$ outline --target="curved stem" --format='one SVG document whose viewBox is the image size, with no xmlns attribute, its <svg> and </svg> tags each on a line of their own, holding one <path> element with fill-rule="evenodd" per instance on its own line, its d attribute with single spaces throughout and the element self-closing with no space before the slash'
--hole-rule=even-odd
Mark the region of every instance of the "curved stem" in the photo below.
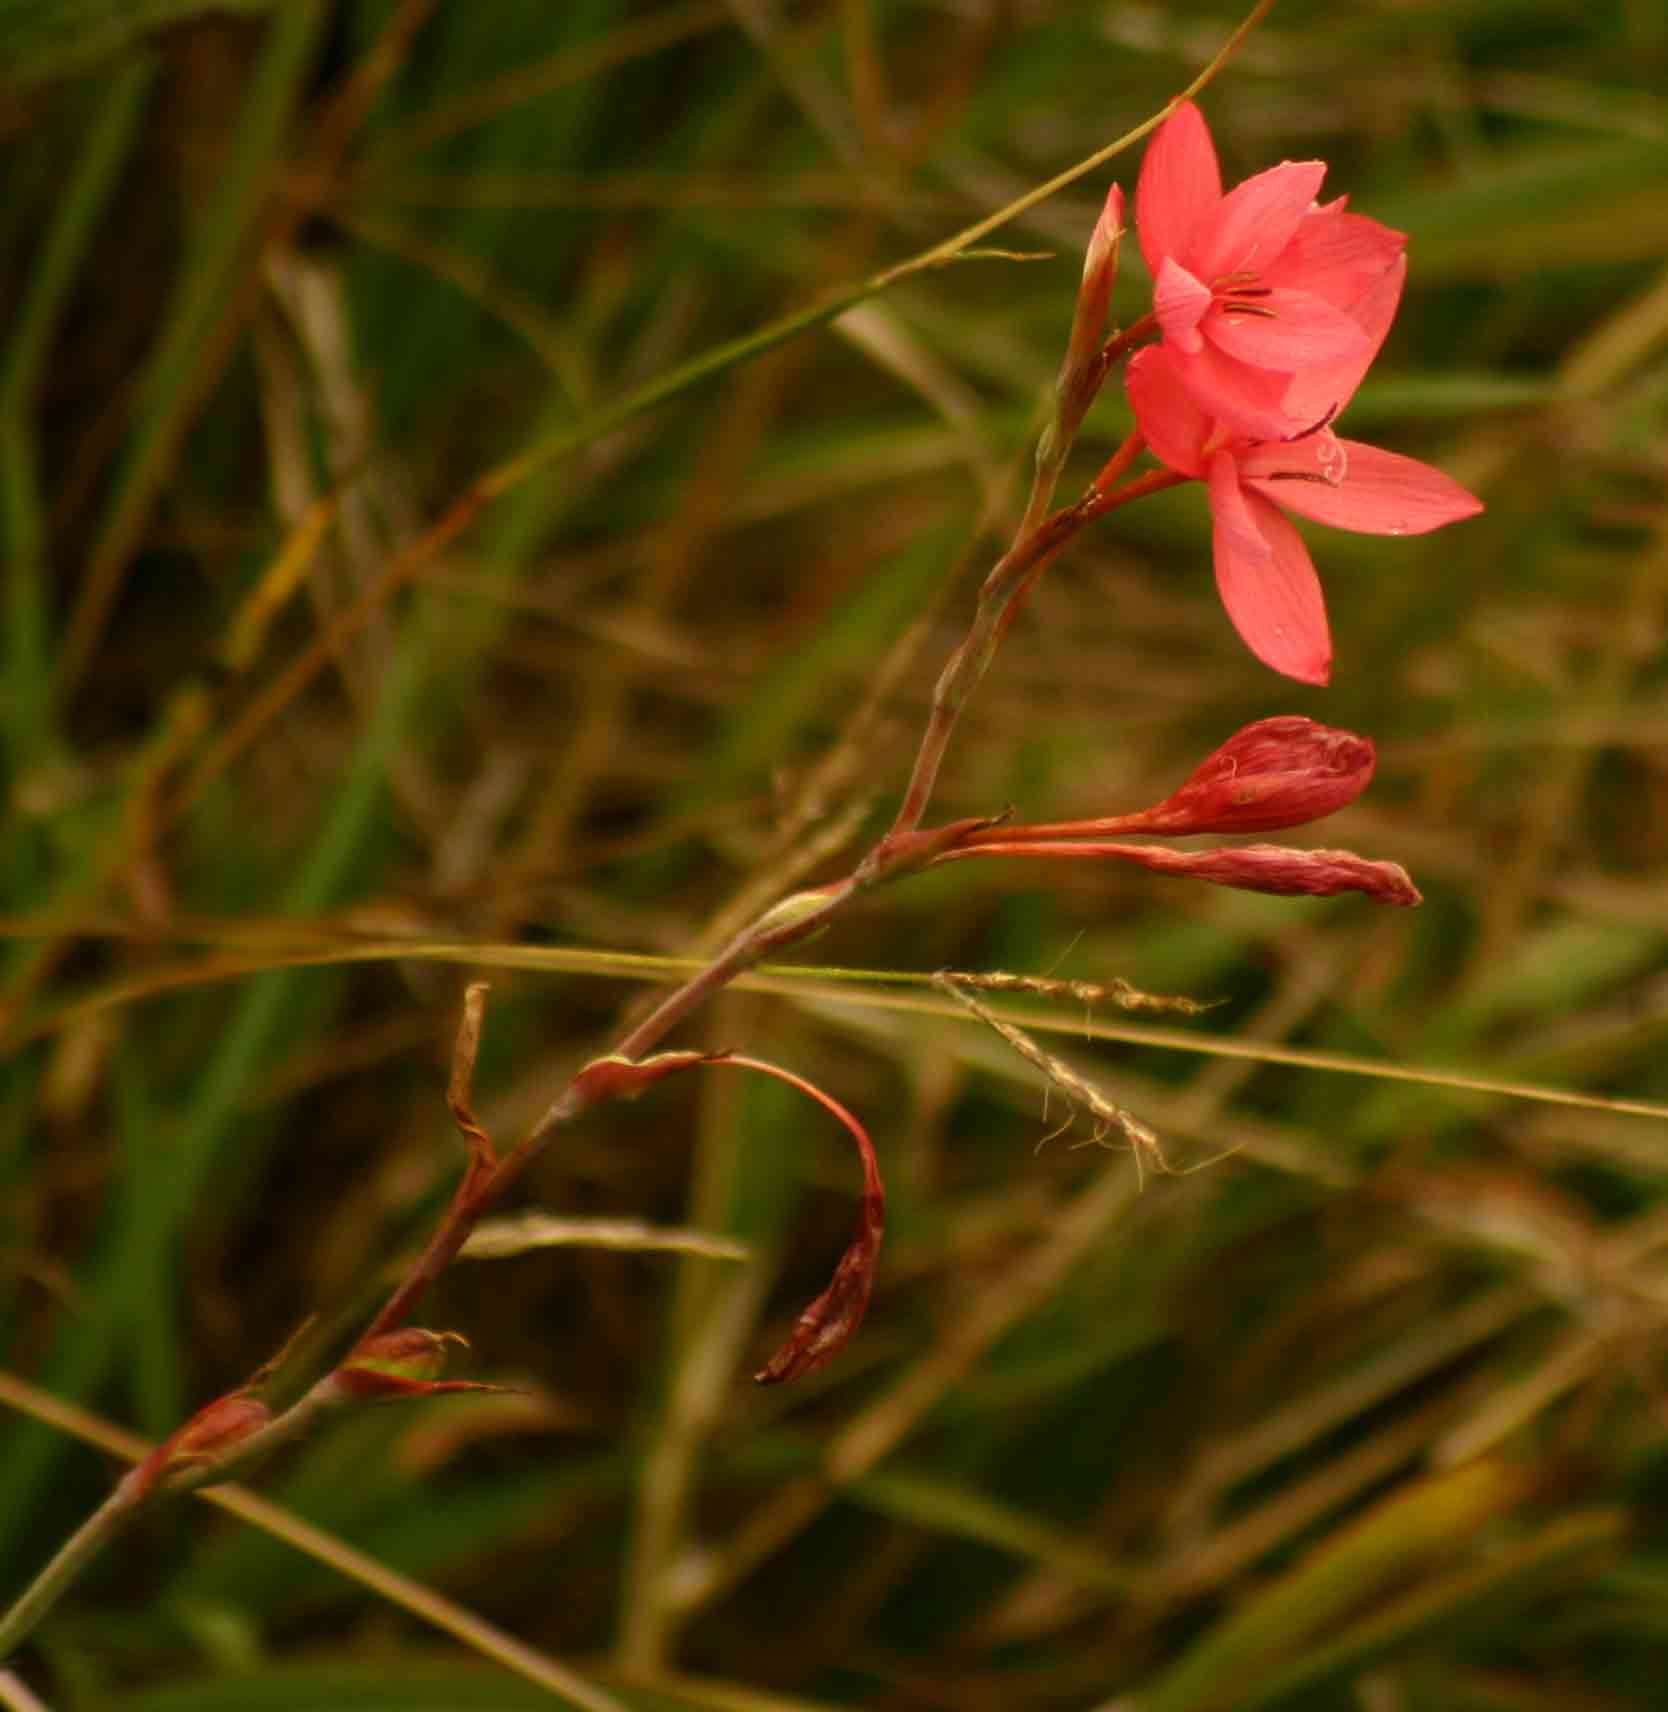
<svg viewBox="0 0 1668 1712">
<path fill-rule="evenodd" d="M 1130 434 L 1096 476 L 1091 489 L 1096 492 L 1108 492 L 1113 490 L 1147 444 L 1144 436 L 1137 429 Z"/>
<path fill-rule="evenodd" d="M 101 1505 L 76 1530 L 0 1619 L 0 1661 L 10 1657 L 110 1540 L 129 1526 L 146 1499 L 131 1476 L 124 1476 Z"/>
</svg>

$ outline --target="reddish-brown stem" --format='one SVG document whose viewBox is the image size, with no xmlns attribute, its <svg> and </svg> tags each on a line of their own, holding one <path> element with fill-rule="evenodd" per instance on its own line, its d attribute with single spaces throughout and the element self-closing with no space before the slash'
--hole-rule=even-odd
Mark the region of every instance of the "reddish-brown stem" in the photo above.
<svg viewBox="0 0 1668 1712">
<path fill-rule="evenodd" d="M 971 831 L 959 840 L 955 851 L 945 852 L 946 856 L 976 848 L 988 851 L 990 846 L 1002 846 L 1022 842 L 1026 844 L 1068 840 L 1079 841 L 1123 836 L 1142 831 L 1143 814 L 1053 823 L 1027 823 L 1021 826 L 1000 824 Z"/>
<path fill-rule="evenodd" d="M 892 827 L 845 880 L 784 900 L 742 931 L 707 966 L 671 993 L 619 1042 L 611 1056 L 640 1060 L 710 997 L 767 956 L 820 932 L 859 890 L 954 852 L 954 846 L 981 837 L 978 828 L 964 825 L 923 835 L 918 829 L 956 721 L 1035 579 L 1052 559 L 1087 523 L 1135 499 L 1191 478 L 1160 469 L 1112 491 L 1093 487 L 1075 504 L 1054 513 L 1006 554 L 986 578 L 973 625 L 942 674 L 903 805 Z M 598 1097 L 593 1084 L 576 1079 L 566 1086 L 512 1151 L 490 1164 L 475 1138 L 485 1133 L 458 1119 L 471 1144 L 472 1164 L 430 1240 L 364 1334 L 367 1339 L 395 1329 L 456 1256 L 476 1224 L 505 1196 L 557 1130 L 581 1114 Z M 452 1079 L 453 1109 L 468 1112 L 468 1076 L 480 1020 L 467 1011 Z"/>
<path fill-rule="evenodd" d="M 398 1328 L 430 1285 L 454 1259 L 475 1226 L 507 1192 L 535 1155 L 519 1148 L 501 1161 L 491 1174 L 472 1184 L 467 1173 L 440 1223 L 412 1267 L 372 1321 L 361 1342 Z"/>
<path fill-rule="evenodd" d="M 1127 328 L 1114 335 L 1103 348 L 1100 354 L 1100 366 L 1103 374 L 1128 355 L 1138 345 L 1145 341 L 1159 329 L 1156 313 L 1150 312 L 1140 317 Z"/>
<path fill-rule="evenodd" d="M 1170 468 L 1162 468 L 1148 472 L 1116 490 L 1104 492 L 1096 491 L 1082 503 L 1085 524 L 1136 500 L 1181 485 L 1196 478 Z"/>
<path fill-rule="evenodd" d="M 568 1084 L 511 1152 L 484 1171 L 471 1168 L 420 1255 L 367 1329 L 366 1339 L 398 1328 L 430 1284 L 444 1272 L 481 1218 L 502 1199 L 560 1127 L 574 1119 L 597 1098 L 593 1084 L 577 1078 Z M 733 979 L 771 953 L 814 934 L 856 888 L 855 878 L 778 905 L 741 933 L 712 962 L 668 996 L 615 1047 L 611 1056 L 635 1060 L 649 1053 L 675 1026 Z M 453 1089 L 459 1086 L 459 1071 L 454 1070 Z"/>
<path fill-rule="evenodd" d="M 912 833 L 920 826 L 957 720 L 1038 576 L 1057 553 L 1087 524 L 1135 499 L 1194 478 L 1161 468 L 1119 489 L 1102 489 L 1098 481 L 1079 501 L 1052 514 L 1013 547 L 991 571 L 980 591 L 978 610 L 968 634 L 947 663 L 936 686 L 928 721 L 900 808 L 887 838 L 892 839 Z M 1140 453 L 1138 443 L 1128 460 Z M 1116 463 L 1130 443 L 1113 458 Z"/>
<path fill-rule="evenodd" d="M 1113 490 L 1146 446 L 1145 437 L 1138 431 L 1133 431 L 1098 473 L 1091 486 L 1093 492 L 1108 492 Z"/>
</svg>

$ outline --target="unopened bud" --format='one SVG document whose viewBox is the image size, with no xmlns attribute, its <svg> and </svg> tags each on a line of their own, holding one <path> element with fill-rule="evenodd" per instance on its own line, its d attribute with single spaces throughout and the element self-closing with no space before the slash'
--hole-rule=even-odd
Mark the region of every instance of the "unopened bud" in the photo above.
<svg viewBox="0 0 1668 1712">
<path fill-rule="evenodd" d="M 1069 445 L 1104 376 L 1100 354 L 1118 269 L 1120 241 L 1124 231 L 1124 200 L 1121 185 L 1112 185 L 1086 249 L 1082 281 L 1074 311 L 1072 327 L 1056 387 L 1059 444 Z"/>
<path fill-rule="evenodd" d="M 1069 841 L 1078 842 L 1134 834 L 1174 837 L 1208 833 L 1255 833 L 1290 827 L 1322 819 L 1353 801 L 1370 783 L 1377 760 L 1372 740 L 1297 716 L 1276 716 L 1243 728 L 1201 763 L 1178 790 L 1156 806 L 1133 814 L 1065 822 L 976 826 L 958 840 L 954 855 L 978 848 Z"/>
<path fill-rule="evenodd" d="M 1263 844 L 1190 851 L 1104 839 L 1042 838 L 1033 833 L 1055 829 L 1018 827 L 1010 837 L 947 852 L 941 860 L 1001 857 L 1122 861 L 1162 874 L 1198 879 L 1233 888 L 1280 895 L 1328 896 L 1357 891 L 1384 903 L 1412 907 L 1423 900 L 1405 870 L 1396 863 L 1368 860 L 1348 851 L 1299 849 Z"/>
<path fill-rule="evenodd" d="M 1206 759 L 1174 794 L 1153 808 L 1122 819 L 1119 830 L 1169 836 L 1203 833 L 1251 833 L 1291 827 L 1322 819 L 1349 804 L 1367 787 L 1376 767 L 1376 751 L 1370 739 L 1297 716 L 1275 716 L 1244 727 Z"/>
<path fill-rule="evenodd" d="M 1120 244 L 1124 229 L 1124 196 L 1120 185 L 1114 183 L 1110 189 L 1086 249 L 1082 280 L 1074 317 L 1071 350 L 1075 356 L 1080 350 L 1098 352 L 1105 331 L 1111 296 L 1116 282 Z"/>
<path fill-rule="evenodd" d="M 1399 864 L 1365 859 L 1351 852 L 1335 850 L 1303 850 L 1271 845 L 1251 845 L 1196 851 L 1178 851 L 1159 846 L 1125 846 L 1115 852 L 1120 857 L 1157 872 L 1200 879 L 1218 885 L 1277 895 L 1329 896 L 1357 891 L 1379 902 L 1405 907 L 1420 904 L 1422 896 Z"/>
</svg>

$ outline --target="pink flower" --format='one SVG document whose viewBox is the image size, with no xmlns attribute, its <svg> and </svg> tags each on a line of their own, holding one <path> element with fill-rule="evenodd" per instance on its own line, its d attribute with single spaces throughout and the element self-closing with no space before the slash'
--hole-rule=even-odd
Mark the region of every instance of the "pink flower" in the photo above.
<svg viewBox="0 0 1668 1712">
<path fill-rule="evenodd" d="M 1354 390 L 1387 329 L 1402 282 L 1404 236 L 1370 219 L 1346 212 L 1343 197 L 1320 207 L 1313 202 L 1326 170 L 1323 162 L 1284 162 L 1245 181 L 1224 196 L 1215 152 L 1200 110 L 1189 102 L 1179 107 L 1158 132 L 1146 154 L 1137 189 L 1137 231 L 1154 284 L 1154 310 L 1177 378 L 1202 410 L 1241 434 L 1260 439 L 1285 439 L 1336 408 L 1341 399 L 1323 400 L 1316 409 L 1312 370 L 1329 368 L 1344 397 Z M 1376 334 L 1363 310 L 1392 278 L 1388 310 Z"/>
<path fill-rule="evenodd" d="M 1229 425 L 1202 410 L 1178 373 L 1178 356 L 1167 347 L 1147 347 L 1130 359 L 1126 385 L 1141 433 L 1156 456 L 1173 470 L 1207 482 L 1213 522 L 1213 555 L 1218 588 L 1229 617 L 1251 651 L 1269 667 L 1301 681 L 1323 685 L 1330 675 L 1331 647 L 1323 596 L 1309 552 L 1283 509 L 1354 532 L 1395 535 L 1420 534 L 1481 512 L 1481 502 L 1445 474 L 1416 460 L 1336 436 L 1325 425 L 1291 439 L 1268 441 L 1236 436 Z M 1337 403 L 1346 402 L 1360 376 L 1349 377 L 1352 360 L 1297 377 L 1296 387 L 1335 390 L 1339 379 L 1350 381 Z M 1387 288 L 1380 291 L 1380 313 L 1394 313 Z"/>
</svg>

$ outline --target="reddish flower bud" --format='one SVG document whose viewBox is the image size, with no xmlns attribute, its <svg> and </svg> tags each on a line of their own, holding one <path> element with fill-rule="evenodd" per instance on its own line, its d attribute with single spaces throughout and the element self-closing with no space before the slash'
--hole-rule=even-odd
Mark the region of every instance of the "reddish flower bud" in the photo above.
<svg viewBox="0 0 1668 1712">
<path fill-rule="evenodd" d="M 405 1328 L 364 1339 L 330 1378 L 339 1390 L 358 1401 L 459 1392 L 497 1392 L 503 1388 L 476 1382 L 437 1378 L 444 1368 L 448 1345 L 465 1346 L 465 1340 L 457 1333 L 439 1333 L 419 1328 Z"/>
<path fill-rule="evenodd" d="M 221 1396 L 201 1409 L 147 1455 L 130 1476 L 138 1492 L 146 1493 L 175 1475 L 212 1464 L 271 1423 L 272 1413 L 267 1405 L 246 1392 L 240 1391 Z"/>
<path fill-rule="evenodd" d="M 1124 230 L 1124 192 L 1115 182 L 1110 189 L 1086 249 L 1082 280 L 1074 316 L 1071 349 L 1074 355 L 1081 349 L 1085 356 L 1097 353 L 1104 333 L 1118 268 L 1120 243 Z"/>
<path fill-rule="evenodd" d="M 1184 852 L 1157 845 L 1137 845 L 1108 840 L 1036 839 L 1031 828 L 1015 828 L 1009 838 L 949 852 L 941 860 L 978 857 L 1081 858 L 1125 861 L 1154 872 L 1204 880 L 1214 884 L 1279 895 L 1329 896 L 1353 891 L 1364 893 L 1377 901 L 1402 906 L 1416 905 L 1423 899 L 1404 869 L 1395 863 L 1368 860 L 1350 852 L 1334 850 L 1303 850 L 1271 845 L 1250 845 Z"/>
<path fill-rule="evenodd" d="M 1096 839 L 1131 834 L 1172 837 L 1206 833 L 1242 834 L 1287 828 L 1321 819 L 1352 802 L 1370 783 L 1377 761 L 1372 740 L 1298 716 L 1275 716 L 1244 727 L 1202 762 L 1176 792 L 1154 807 L 1132 814 L 1066 822 L 1015 825 L 989 824 L 964 832 L 948 855 L 966 854 L 984 848 Z"/>
<path fill-rule="evenodd" d="M 1161 873 L 1180 875 L 1234 888 L 1280 895 L 1329 896 L 1358 891 L 1382 903 L 1412 907 L 1423 900 L 1404 868 L 1394 863 L 1368 860 L 1350 852 L 1335 850 L 1304 850 L 1261 844 L 1196 851 L 1178 851 L 1158 846 L 1105 846 L 1102 851 Z"/>
<path fill-rule="evenodd" d="M 1123 820 L 1119 831 L 1174 836 L 1202 833 L 1249 833 L 1286 828 L 1322 819 L 1353 801 L 1369 784 L 1377 762 L 1372 740 L 1298 716 L 1274 716 L 1246 726 L 1210 755 L 1175 793 L 1157 806 Z"/>
<path fill-rule="evenodd" d="M 1123 234 L 1124 197 L 1120 185 L 1112 185 L 1086 249 L 1083 275 L 1065 355 L 1056 386 L 1058 423 L 1048 436 L 1046 456 L 1055 456 L 1059 446 L 1068 445 L 1104 378 L 1101 350 L 1118 269 L 1120 239 Z"/>
</svg>

